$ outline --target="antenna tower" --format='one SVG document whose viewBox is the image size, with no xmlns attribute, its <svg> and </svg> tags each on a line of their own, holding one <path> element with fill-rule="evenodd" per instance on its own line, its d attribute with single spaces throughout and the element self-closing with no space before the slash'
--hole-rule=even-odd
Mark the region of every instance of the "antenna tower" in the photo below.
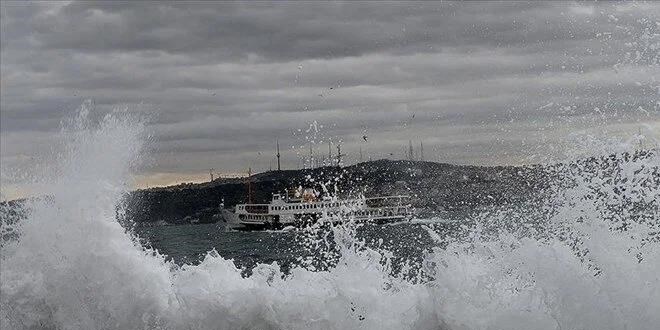
<svg viewBox="0 0 660 330">
<path fill-rule="evenodd" d="M 279 139 L 276 139 L 276 146 L 277 154 L 276 152 L 277 162 L 277 170 L 280 171 L 281 171 L 280 156 Z"/>
<path fill-rule="evenodd" d="M 313 149 L 311 141 L 309 145 L 310 157 L 310 169 L 313 169 L 314 167 L 314 162 Z"/>
<path fill-rule="evenodd" d="M 337 166 L 341 166 L 341 159 L 344 155 L 341 152 L 341 146 L 339 143 L 337 146 Z"/>
<path fill-rule="evenodd" d="M 424 142 L 420 141 L 420 161 L 424 161 L 424 156 L 423 143 Z"/>
</svg>

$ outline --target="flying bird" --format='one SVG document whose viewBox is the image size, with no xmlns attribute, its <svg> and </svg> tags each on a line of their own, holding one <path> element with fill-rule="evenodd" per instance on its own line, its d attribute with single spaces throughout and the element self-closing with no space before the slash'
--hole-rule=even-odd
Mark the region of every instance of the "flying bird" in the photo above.
<svg viewBox="0 0 660 330">
<path fill-rule="evenodd" d="M 365 135 L 362 136 L 362 137 L 365 142 L 367 142 L 368 137 Z"/>
</svg>

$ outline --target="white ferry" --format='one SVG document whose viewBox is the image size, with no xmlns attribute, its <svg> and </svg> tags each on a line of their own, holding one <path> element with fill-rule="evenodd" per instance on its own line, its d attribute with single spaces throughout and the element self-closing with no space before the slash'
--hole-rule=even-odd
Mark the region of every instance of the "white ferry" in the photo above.
<svg viewBox="0 0 660 330">
<path fill-rule="evenodd" d="M 231 226 L 236 229 L 253 230 L 258 229 L 283 228 L 289 226 L 303 226 L 318 222 L 333 223 L 352 221 L 369 221 L 378 223 L 408 220 L 413 216 L 413 210 L 409 202 L 409 196 L 402 195 L 339 200 L 334 198 L 318 198 L 319 193 L 312 189 L 299 189 L 294 191 L 288 191 L 286 195 L 278 194 L 273 194 L 271 202 L 267 204 L 257 204 L 249 203 L 236 205 L 234 212 L 222 208 L 224 220 Z"/>
</svg>

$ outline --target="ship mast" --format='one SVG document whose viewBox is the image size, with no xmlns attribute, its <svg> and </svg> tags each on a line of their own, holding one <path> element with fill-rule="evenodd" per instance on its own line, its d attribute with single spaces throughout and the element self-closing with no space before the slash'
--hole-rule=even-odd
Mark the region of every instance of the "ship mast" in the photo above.
<svg viewBox="0 0 660 330">
<path fill-rule="evenodd" d="M 253 195 L 252 188 L 251 175 L 252 175 L 251 171 L 251 167 L 248 168 L 247 185 L 247 194 L 248 204 L 251 204 L 252 202 L 252 193 Z"/>
</svg>

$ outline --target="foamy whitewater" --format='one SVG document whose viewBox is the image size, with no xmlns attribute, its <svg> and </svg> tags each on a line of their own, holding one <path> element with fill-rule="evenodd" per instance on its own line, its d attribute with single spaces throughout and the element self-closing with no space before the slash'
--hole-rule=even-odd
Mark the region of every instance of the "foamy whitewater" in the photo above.
<svg viewBox="0 0 660 330">
<path fill-rule="evenodd" d="M 336 266 L 318 272 L 299 266 L 286 275 L 275 265 L 258 265 L 251 276 L 245 278 L 233 263 L 211 251 L 199 265 L 177 266 L 156 251 L 143 248 L 117 221 L 117 207 L 143 151 L 144 126 L 120 114 L 107 115 L 99 124 L 89 123 L 84 112 L 62 132 L 67 138 L 66 149 L 56 164 L 43 172 L 47 197 L 30 202 L 28 218 L 17 224 L 3 223 L 2 233 L 8 237 L 1 243 L 1 319 L 3 329 L 582 329 L 657 329 L 660 321 L 660 255 L 658 202 L 660 198 L 659 159 L 658 153 L 593 167 L 586 164 L 552 169 L 566 176 L 543 208 L 543 221 L 528 219 L 524 211 L 506 210 L 477 217 L 467 225 L 465 239 L 448 241 L 445 249 L 436 248 L 424 258 L 423 276 L 404 276 L 391 273 L 392 261 L 389 251 L 369 249 L 353 237 L 351 229 L 335 228 L 334 236 L 342 254 Z M 428 234 L 438 240 L 449 240 L 429 226 Z"/>
</svg>

